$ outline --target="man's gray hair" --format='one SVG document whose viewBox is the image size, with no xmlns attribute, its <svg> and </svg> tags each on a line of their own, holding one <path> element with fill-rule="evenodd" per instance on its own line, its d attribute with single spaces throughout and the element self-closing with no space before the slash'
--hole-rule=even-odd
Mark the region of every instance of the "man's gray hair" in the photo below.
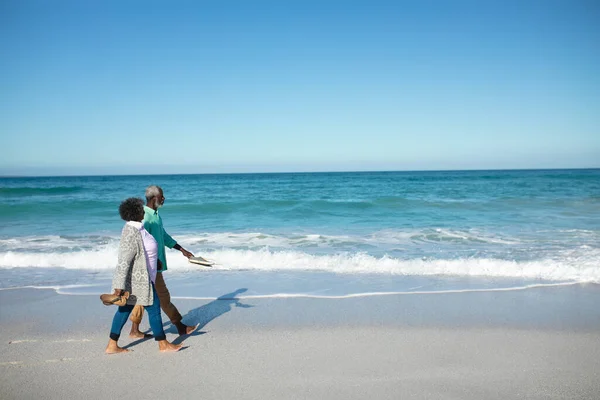
<svg viewBox="0 0 600 400">
<path fill-rule="evenodd" d="M 149 201 L 153 198 L 157 196 L 162 192 L 162 188 L 159 186 L 155 185 L 151 185 L 146 188 L 145 195 L 147 201 Z"/>
</svg>

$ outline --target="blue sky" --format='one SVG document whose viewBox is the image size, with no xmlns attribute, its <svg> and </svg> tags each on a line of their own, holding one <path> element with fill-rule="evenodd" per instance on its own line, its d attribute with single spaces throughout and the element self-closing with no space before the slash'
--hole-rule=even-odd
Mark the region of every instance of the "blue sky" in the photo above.
<svg viewBox="0 0 600 400">
<path fill-rule="evenodd" d="M 0 174 L 90 174 L 462 169 L 600 167 L 600 3 L 595 1 L 342 1 L 106 1 L 86 2 L 7 0 L 0 2 L 0 129 L 2 148 Z"/>
</svg>

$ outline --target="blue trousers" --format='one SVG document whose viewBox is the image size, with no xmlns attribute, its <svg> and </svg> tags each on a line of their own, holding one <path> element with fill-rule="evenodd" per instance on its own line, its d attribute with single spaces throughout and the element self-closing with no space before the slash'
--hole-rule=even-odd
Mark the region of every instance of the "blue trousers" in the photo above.
<svg viewBox="0 0 600 400">
<path fill-rule="evenodd" d="M 163 329 L 161 314 L 160 302 L 156 291 L 152 283 L 153 293 L 153 304 L 150 306 L 144 306 L 147 312 L 150 325 L 154 337 L 156 341 L 166 340 L 166 336 Z M 110 338 L 116 341 L 120 338 L 121 331 L 133 309 L 135 305 L 127 305 L 123 306 L 119 306 L 113 319 L 110 334 Z"/>
</svg>

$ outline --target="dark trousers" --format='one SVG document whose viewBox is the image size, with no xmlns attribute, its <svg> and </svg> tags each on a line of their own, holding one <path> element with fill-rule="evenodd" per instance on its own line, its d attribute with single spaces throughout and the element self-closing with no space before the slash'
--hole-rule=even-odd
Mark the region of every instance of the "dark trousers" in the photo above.
<svg viewBox="0 0 600 400">
<path fill-rule="evenodd" d="M 153 304 L 150 306 L 143 306 L 147 310 L 150 326 L 156 341 L 166 340 L 166 336 L 163 329 L 160 307 L 160 300 L 158 296 L 157 291 L 153 283 Z M 118 341 L 122 329 L 133 310 L 135 305 L 126 305 L 118 307 L 113 320 L 110 333 L 110 338 L 116 341 Z M 135 306 L 138 307 L 142 308 L 142 306 Z"/>
</svg>

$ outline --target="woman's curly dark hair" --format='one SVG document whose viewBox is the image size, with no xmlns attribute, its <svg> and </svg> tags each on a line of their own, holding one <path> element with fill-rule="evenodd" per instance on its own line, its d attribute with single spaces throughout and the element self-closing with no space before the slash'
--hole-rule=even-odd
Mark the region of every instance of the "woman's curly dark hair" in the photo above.
<svg viewBox="0 0 600 400">
<path fill-rule="evenodd" d="M 125 200 L 120 204 L 119 209 L 119 213 L 122 219 L 126 221 L 140 221 L 140 217 L 143 218 L 144 212 L 143 206 L 144 204 L 143 199 L 139 198 L 132 197 Z"/>
</svg>

